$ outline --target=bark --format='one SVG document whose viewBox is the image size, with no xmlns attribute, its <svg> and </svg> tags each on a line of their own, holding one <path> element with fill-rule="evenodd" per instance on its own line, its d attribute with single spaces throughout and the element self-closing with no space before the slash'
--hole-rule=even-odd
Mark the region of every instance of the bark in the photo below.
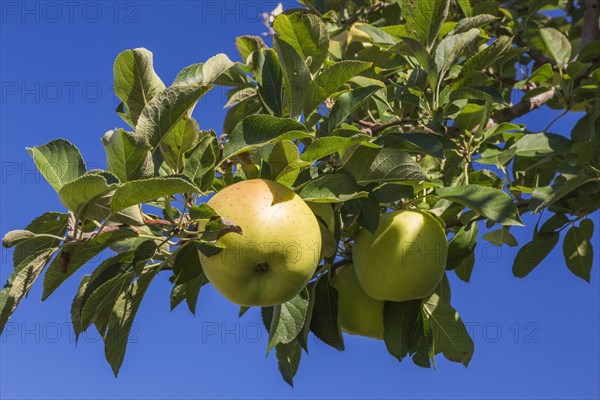
<svg viewBox="0 0 600 400">
<path fill-rule="evenodd" d="M 580 50 L 590 43 L 599 39 L 600 39 L 600 0 L 583 0 L 583 7 L 584 14 L 583 19 L 583 29 Z"/>
</svg>

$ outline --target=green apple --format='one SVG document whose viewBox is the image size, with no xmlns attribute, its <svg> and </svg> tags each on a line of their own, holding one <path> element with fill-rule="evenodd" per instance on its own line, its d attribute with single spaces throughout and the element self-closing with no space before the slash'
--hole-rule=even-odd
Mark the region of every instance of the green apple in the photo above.
<svg viewBox="0 0 600 400">
<path fill-rule="evenodd" d="M 353 252 L 353 260 L 357 277 L 361 286 L 368 295 L 378 300 L 401 301 L 424 298 L 434 290 L 444 274 L 447 254 L 447 246 L 445 232 L 441 225 L 432 215 L 421 211 L 406 210 L 387 213 L 382 215 L 377 229 L 374 234 L 362 229 L 356 237 Z"/>
<path fill-rule="evenodd" d="M 298 195 L 283 185 L 270 181 L 258 179 L 240 182 L 226 187 L 214 195 L 207 203 L 221 216 L 241 227 L 243 234 L 229 233 L 218 239 L 217 244 L 224 247 L 223 251 L 212 257 L 201 256 L 203 269 L 210 283 L 224 296 L 234 303 L 245 306 L 269 306 L 284 303 L 297 295 L 313 276 L 318 265 L 321 248 L 321 235 L 318 221 L 309 207 Z"/>
<path fill-rule="evenodd" d="M 379 339 L 383 339 L 383 334 L 384 330 L 383 321 L 384 301 L 376 300 L 366 294 L 360 285 L 356 277 L 354 269 L 352 265 L 346 265 L 336 269 L 335 275 L 334 286 L 338 293 L 338 321 L 342 330 L 348 333 Z"/>
</svg>

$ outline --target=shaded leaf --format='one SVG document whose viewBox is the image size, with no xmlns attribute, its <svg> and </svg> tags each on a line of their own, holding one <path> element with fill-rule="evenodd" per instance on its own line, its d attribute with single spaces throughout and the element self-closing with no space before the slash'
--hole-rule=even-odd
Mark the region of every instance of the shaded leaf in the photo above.
<svg viewBox="0 0 600 400">
<path fill-rule="evenodd" d="M 137 234 L 129 229 L 121 229 L 100 234 L 86 241 L 74 242 L 64 245 L 61 251 L 51 264 L 45 274 L 44 279 L 44 288 L 42 298 L 43 301 L 56 290 L 65 280 L 76 272 L 83 265 L 109 246 L 120 241 L 137 236 Z"/>
<path fill-rule="evenodd" d="M 286 344 L 292 342 L 300 332 L 304 324 L 309 301 L 307 288 L 304 288 L 301 292 L 292 299 L 280 305 L 274 306 L 269 332 L 269 341 L 267 353 L 274 347 L 279 344 Z"/>
<path fill-rule="evenodd" d="M 435 350 L 442 352 L 445 357 L 450 361 L 459 362 L 467 367 L 473 355 L 474 349 L 474 344 L 461 318 L 454 308 L 447 302 L 443 301 L 437 293 L 433 293 L 430 297 L 423 302 L 423 311 L 426 319 L 433 333 Z"/>
<path fill-rule="evenodd" d="M 566 234 L 563 243 L 563 252 L 567 266 L 571 271 L 572 273 L 590 283 L 590 278 L 593 259 L 593 249 L 588 237 L 580 227 L 572 226 Z"/>
<path fill-rule="evenodd" d="M 274 37 L 274 47 L 278 53 L 281 65 L 284 73 L 284 78 L 286 91 L 286 99 L 290 117 L 295 118 L 302 113 L 305 98 L 312 79 L 310 71 L 306 63 L 291 45 L 277 37 Z"/>
<path fill-rule="evenodd" d="M 20 302 L 28 293 L 35 281 L 56 251 L 56 248 L 50 248 L 30 255 L 22 259 L 20 263 L 16 265 L 14 270 L 9 277 L 7 282 L 0 292 L 0 334 L 2 333 L 10 317 Z"/>
<path fill-rule="evenodd" d="M 320 340 L 336 349 L 340 351 L 344 351 L 344 342 L 341 330 L 338 324 L 338 294 L 335 288 L 330 284 L 328 275 L 323 275 L 317 280 L 314 293 L 315 301 L 312 312 L 312 316 L 310 322 L 310 329 Z"/>
<path fill-rule="evenodd" d="M 105 342 L 105 355 L 107 360 L 111 366 L 116 377 L 123 361 L 130 332 L 134 319 L 146 291 L 152 280 L 160 269 L 156 268 L 147 272 L 130 285 L 128 289 L 121 293 L 113 309 L 109 319 Z"/>
<path fill-rule="evenodd" d="M 559 233 L 551 232 L 552 233 L 539 234 L 535 235 L 532 241 L 526 244 L 520 249 L 515 258 L 512 269 L 514 276 L 521 278 L 526 276 L 538 265 L 543 261 L 556 245 L 559 239 Z"/>
</svg>

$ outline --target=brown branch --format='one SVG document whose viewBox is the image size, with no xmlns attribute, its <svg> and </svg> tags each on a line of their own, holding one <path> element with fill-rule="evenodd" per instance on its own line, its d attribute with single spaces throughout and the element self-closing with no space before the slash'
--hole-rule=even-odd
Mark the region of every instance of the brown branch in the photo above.
<svg viewBox="0 0 600 400">
<path fill-rule="evenodd" d="M 376 135 L 380 132 L 390 127 L 406 124 L 415 124 L 419 121 L 407 119 L 397 120 L 382 124 L 380 123 L 376 123 L 358 119 L 354 119 L 353 121 L 364 127 L 363 131 L 364 131 L 372 136 Z"/>
<path fill-rule="evenodd" d="M 513 43 L 519 47 L 523 48 L 526 52 L 533 60 L 536 67 L 538 67 L 544 64 L 548 63 L 552 65 L 553 69 L 557 68 L 556 62 L 544 56 L 542 52 L 533 47 L 529 45 L 517 34 L 513 39 Z"/>
<path fill-rule="evenodd" d="M 174 226 L 178 225 L 175 223 L 167 220 L 161 219 L 145 219 L 144 222 L 145 225 L 159 225 Z"/>
<path fill-rule="evenodd" d="M 508 122 L 520 117 L 532 111 L 541 107 L 553 98 L 554 98 L 557 89 L 553 88 L 550 90 L 522 100 L 511 107 L 501 110 L 492 117 L 488 123 L 488 128 L 503 122 Z"/>
<path fill-rule="evenodd" d="M 583 10 L 584 14 L 583 19 L 583 27 L 582 36 L 580 44 L 580 51 L 589 44 L 599 39 L 600 39 L 600 0 L 583 0 Z"/>
</svg>

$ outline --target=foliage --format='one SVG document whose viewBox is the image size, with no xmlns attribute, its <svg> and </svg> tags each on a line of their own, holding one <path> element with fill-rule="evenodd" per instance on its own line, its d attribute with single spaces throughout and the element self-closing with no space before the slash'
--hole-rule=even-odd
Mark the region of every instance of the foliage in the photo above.
<svg viewBox="0 0 600 400">
<path fill-rule="evenodd" d="M 530 243 L 523 243 L 512 266 L 515 277 L 528 276 L 561 241 L 566 265 L 577 277 L 590 281 L 593 225 L 588 216 L 600 208 L 600 42 L 583 3 L 574 1 L 411 0 L 328 2 L 303 0 L 304 10 L 287 10 L 274 18 L 272 49 L 259 37 L 244 36 L 235 40 L 242 60 L 235 63 L 222 54 L 183 69 L 172 84 L 167 87 L 153 69 L 152 53 L 145 49 L 130 49 L 118 55 L 114 68 L 115 92 L 122 102 L 116 110 L 128 126 L 104 134 L 107 170 L 88 170 L 76 146 L 62 139 L 28 149 L 37 167 L 58 195 L 67 213 L 45 213 L 24 229 L 7 233 L 3 246 L 15 246 L 14 271 L 0 294 L 0 330 L 43 270 L 44 299 L 95 255 L 110 247 L 117 253 L 83 278 L 73 301 L 72 318 L 77 335 L 94 324 L 104 340 L 107 358 L 116 375 L 124 357 L 129 330 L 148 286 L 161 270 L 172 275 L 171 308 L 185 300 L 193 313 L 201 287 L 206 283 L 198 252 L 211 256 L 221 251 L 214 239 L 238 229 L 205 204 L 206 196 L 238 181 L 259 177 L 276 181 L 293 189 L 308 202 L 331 203 L 335 212 L 335 229 L 323 229 L 324 252 L 314 280 L 290 302 L 261 310 L 269 335 L 268 350 L 274 349 L 283 378 L 291 385 L 310 332 L 339 351 L 345 349 L 337 318 L 337 294 L 331 283 L 333 269 L 351 261 L 352 241 L 359 229 L 374 230 L 383 211 L 416 207 L 436 215 L 444 223 L 449 241 L 447 269 L 468 282 L 473 270 L 479 220 L 492 230 L 482 237 L 497 246 L 518 246 L 510 230 L 523 225 L 521 214 L 529 212 L 538 217 Z M 423 300 L 385 304 L 385 344 L 392 355 L 400 360 L 408 356 L 421 367 L 433 366 L 436 353 L 468 366 L 475 348 L 456 310 L 452 306 L 446 277 L 435 292 Z M 228 87 L 228 111 L 220 134 L 200 129 L 192 113 L 199 99 L 215 85 Z M 554 133 L 552 120 L 542 132 L 532 131 L 514 120 L 544 105 L 561 113 L 583 112 L 571 132 Z"/>
</svg>

